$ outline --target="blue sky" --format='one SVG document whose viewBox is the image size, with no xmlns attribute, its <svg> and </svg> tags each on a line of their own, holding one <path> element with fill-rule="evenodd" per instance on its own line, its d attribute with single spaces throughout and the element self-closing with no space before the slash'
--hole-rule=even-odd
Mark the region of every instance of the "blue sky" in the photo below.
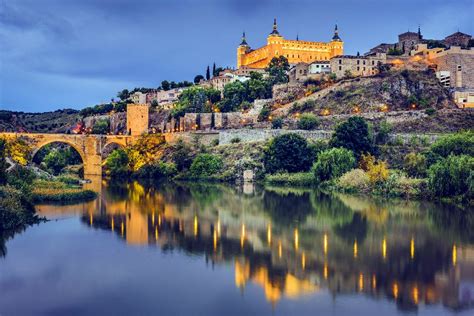
<svg viewBox="0 0 474 316">
<path fill-rule="evenodd" d="M 327 41 L 331 38 L 335 22 L 339 25 L 340 35 L 345 43 L 345 53 L 354 54 L 358 51 L 362 53 L 381 42 L 395 42 L 399 33 L 416 29 L 420 24 L 424 38 L 441 38 L 458 30 L 473 35 L 473 24 L 474 0 L 380 0 L 376 1 L 352 0 L 283 0 L 277 1 L 261 0 L 21 0 L 2 0 L 0 6 L 0 109 L 38 112 L 66 108 L 81 108 L 110 100 L 122 88 L 157 87 L 162 80 L 192 80 L 196 74 L 204 74 L 206 67 L 214 62 L 218 65 L 235 67 L 237 47 L 243 30 L 247 32 L 247 41 L 253 47 L 263 46 L 275 16 L 278 20 L 279 31 L 285 37 L 316 41 Z"/>
</svg>

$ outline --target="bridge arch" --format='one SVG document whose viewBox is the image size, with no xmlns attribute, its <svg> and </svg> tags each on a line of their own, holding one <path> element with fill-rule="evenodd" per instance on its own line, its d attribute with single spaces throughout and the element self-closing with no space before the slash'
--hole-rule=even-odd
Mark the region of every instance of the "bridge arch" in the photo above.
<svg viewBox="0 0 474 316">
<path fill-rule="evenodd" d="M 34 145 L 34 147 L 31 154 L 31 159 L 35 158 L 34 157 L 40 149 L 49 144 L 54 143 L 61 143 L 66 144 L 70 146 L 75 149 L 80 156 L 83 164 L 85 165 L 86 161 L 87 161 L 85 153 L 81 147 L 77 144 L 67 139 L 59 138 L 58 139 L 52 138 Z"/>
<path fill-rule="evenodd" d="M 128 146 L 125 143 L 118 141 L 113 140 L 108 142 L 102 147 L 101 154 L 101 156 L 103 160 L 103 163 L 105 163 L 105 160 L 112 151 L 118 148 L 123 149 L 124 149 Z"/>
</svg>

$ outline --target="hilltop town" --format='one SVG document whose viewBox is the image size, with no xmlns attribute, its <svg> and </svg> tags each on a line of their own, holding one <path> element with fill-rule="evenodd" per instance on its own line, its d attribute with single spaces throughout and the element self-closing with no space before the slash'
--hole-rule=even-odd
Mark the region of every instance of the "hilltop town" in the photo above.
<svg viewBox="0 0 474 316">
<path fill-rule="evenodd" d="M 297 129 L 300 116 L 305 113 L 312 113 L 320 119 L 319 128 L 330 129 L 340 120 L 353 115 L 360 115 L 372 121 L 387 120 L 394 124 L 395 130 L 435 132 L 452 131 L 474 126 L 471 108 L 474 107 L 474 41 L 471 35 L 457 32 L 442 39 L 425 39 L 421 32 L 406 32 L 399 35 L 396 43 L 381 43 L 364 54 L 344 55 L 344 40 L 336 24 L 330 42 L 315 42 L 285 39 L 280 33 L 275 20 L 265 46 L 255 49 L 251 48 L 244 34 L 237 49 L 236 68 L 208 67 L 205 76 L 197 75 L 193 82 L 185 81 L 177 83 L 165 81 L 157 88 L 136 88 L 131 91 L 125 89 L 118 94 L 119 99 L 77 112 L 70 110 L 41 114 L 16 113 L 5 111 L 0 112 L 0 130 L 7 131 L 77 133 L 91 133 L 95 126 L 94 133 L 129 134 L 140 134 L 146 132 L 175 132 L 251 128 L 269 128 L 275 125 L 290 129 Z M 126 121 L 127 116 L 131 125 L 140 126 L 131 130 Z M 146 116 L 147 122 L 138 122 Z"/>
</svg>

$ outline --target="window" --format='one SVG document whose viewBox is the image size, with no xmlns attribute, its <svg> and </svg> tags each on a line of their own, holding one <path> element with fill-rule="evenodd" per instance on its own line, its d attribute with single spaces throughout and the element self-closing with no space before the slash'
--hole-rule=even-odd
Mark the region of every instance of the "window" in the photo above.
<svg viewBox="0 0 474 316">
<path fill-rule="evenodd" d="M 357 60 L 357 65 L 361 64 L 360 63 L 360 60 Z"/>
<path fill-rule="evenodd" d="M 360 71 L 360 67 L 358 65 L 357 70 L 358 71 Z"/>
<path fill-rule="evenodd" d="M 339 70 L 341 71 L 342 70 L 342 66 L 339 66 Z"/>
<path fill-rule="evenodd" d="M 339 63 L 340 64 L 342 64 L 342 60 L 340 58 Z"/>
<path fill-rule="evenodd" d="M 365 59 L 363 62 L 363 65 L 367 64 L 366 63 Z"/>
<path fill-rule="evenodd" d="M 372 65 L 374 65 L 375 64 L 373 59 L 372 61 Z"/>
<path fill-rule="evenodd" d="M 457 71 L 462 71 L 462 66 L 461 65 L 457 65 Z"/>
</svg>

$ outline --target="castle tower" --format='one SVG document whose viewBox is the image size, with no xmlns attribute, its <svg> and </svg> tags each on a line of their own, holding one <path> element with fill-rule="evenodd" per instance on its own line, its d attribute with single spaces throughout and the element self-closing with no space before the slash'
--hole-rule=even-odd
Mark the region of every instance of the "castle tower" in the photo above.
<svg viewBox="0 0 474 316">
<path fill-rule="evenodd" d="M 331 50 L 332 56 L 336 56 L 344 54 L 343 53 L 343 42 L 338 33 L 338 28 L 337 24 L 335 25 L 334 34 L 330 43 Z"/>
<path fill-rule="evenodd" d="M 137 136 L 148 133 L 149 121 L 149 106 L 146 104 L 127 104 L 127 133 L 133 136 Z"/>
<path fill-rule="evenodd" d="M 250 46 L 248 45 L 246 41 L 246 36 L 244 31 L 243 33 L 241 42 L 237 49 L 237 68 L 240 68 L 244 63 L 243 59 L 246 53 L 250 50 Z"/>
</svg>

